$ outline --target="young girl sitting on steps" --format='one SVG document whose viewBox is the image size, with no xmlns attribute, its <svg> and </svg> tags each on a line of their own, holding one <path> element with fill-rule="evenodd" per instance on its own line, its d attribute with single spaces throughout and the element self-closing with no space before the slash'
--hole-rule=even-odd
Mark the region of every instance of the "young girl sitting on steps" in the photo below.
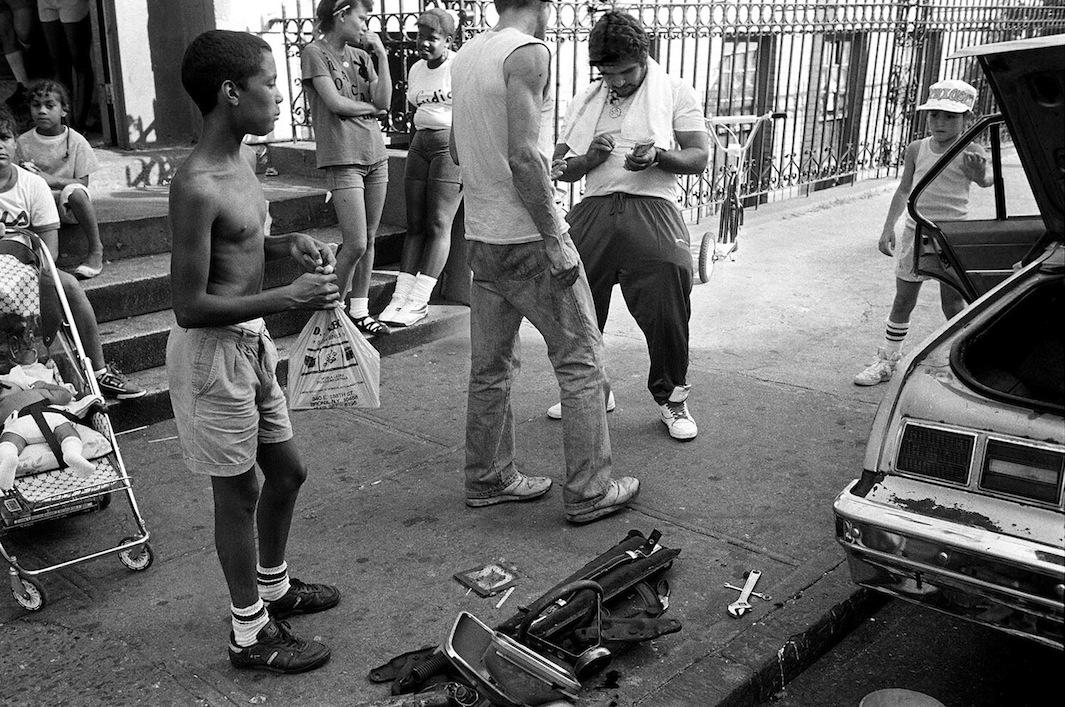
<svg viewBox="0 0 1065 707">
<path fill-rule="evenodd" d="M 64 124 L 71 111 L 69 94 L 61 82 L 50 80 L 39 80 L 29 87 L 29 108 L 35 127 L 19 136 L 17 140 L 23 168 L 44 178 L 51 189 L 59 211 L 61 223 L 78 224 L 86 237 L 88 248 L 86 260 L 74 270 L 74 275 L 80 279 L 89 279 L 98 275 L 103 269 L 103 248 L 94 205 L 88 187 L 89 175 L 98 168 L 98 162 L 91 146 L 81 134 Z"/>
</svg>

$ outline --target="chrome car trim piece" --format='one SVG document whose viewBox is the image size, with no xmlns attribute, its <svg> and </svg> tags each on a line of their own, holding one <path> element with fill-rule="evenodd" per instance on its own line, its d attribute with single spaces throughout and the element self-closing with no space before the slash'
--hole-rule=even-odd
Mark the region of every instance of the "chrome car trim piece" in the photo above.
<svg viewBox="0 0 1065 707">
<path fill-rule="evenodd" d="M 863 587 L 951 616 L 957 617 L 1060 650 L 1065 648 L 1060 629 L 1062 623 L 1059 611 L 1054 617 L 1048 617 L 1038 610 L 1022 606 L 1017 606 L 1008 598 L 999 593 L 997 586 L 989 590 L 966 583 L 961 586 L 952 578 L 942 576 L 936 571 L 924 573 L 916 570 L 911 571 L 917 577 L 911 577 L 906 568 L 881 562 L 863 554 L 853 546 L 843 545 L 853 574 L 856 563 L 863 567 L 872 568 L 887 576 L 880 579 L 872 577 L 853 580 Z M 1013 612 L 1005 615 L 989 613 L 972 614 L 967 612 L 946 594 L 948 590 L 952 592 L 958 592 L 972 600 L 986 600 Z M 914 594 L 897 585 L 907 580 L 915 581 L 919 576 L 921 585 L 933 590 L 934 594 Z M 1012 620 L 1014 614 L 1030 617 L 1035 623 L 1027 630 L 1017 627 Z M 1037 627 L 1040 620 L 1059 627 L 1059 631 L 1040 632 Z M 933 595 L 947 599 L 946 606 L 935 600 Z"/>
<path fill-rule="evenodd" d="M 843 539 L 837 539 L 846 551 L 869 556 L 880 560 L 880 564 L 887 569 L 894 567 L 903 568 L 926 575 L 951 579 L 959 583 L 1010 597 L 1042 606 L 1058 615 L 1065 611 L 1065 604 L 1009 587 L 996 584 L 950 570 L 871 548 Z"/>
<path fill-rule="evenodd" d="M 988 269 L 986 270 L 971 270 L 967 272 L 980 275 L 990 275 L 1011 274 L 1016 271 L 1012 269 Z"/>
</svg>

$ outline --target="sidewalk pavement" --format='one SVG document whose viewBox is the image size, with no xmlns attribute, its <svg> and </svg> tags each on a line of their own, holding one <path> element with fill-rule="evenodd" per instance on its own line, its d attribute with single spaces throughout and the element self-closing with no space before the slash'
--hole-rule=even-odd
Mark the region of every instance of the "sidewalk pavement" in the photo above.
<svg viewBox="0 0 1065 707">
<path fill-rule="evenodd" d="M 748 215 L 737 260 L 720 266 L 711 283 L 693 288 L 690 406 L 700 426 L 699 438 L 683 445 L 670 439 L 645 388 L 646 352 L 642 337 L 617 296 L 606 338 L 608 365 L 619 408 L 609 415 L 616 475 L 636 474 L 643 484 L 633 509 L 582 528 L 565 524 L 558 484 L 542 501 L 473 510 L 464 506 L 461 475 L 469 342 L 464 335 L 436 341 L 382 361 L 382 407 L 377 410 L 298 412 L 292 418 L 310 475 L 296 513 L 288 558 L 294 577 L 337 583 L 345 595 L 336 610 L 292 620 L 300 636 L 320 636 L 334 648 L 330 664 L 301 677 L 235 671 L 227 661 L 228 600 L 213 546 L 209 480 L 184 471 L 172 421 L 124 434 L 119 440 L 157 559 L 151 569 L 132 574 L 111 556 L 42 576 L 50 601 L 41 613 L 25 614 L 10 597 L 0 601 L 0 699 L 4 704 L 349 705 L 385 698 L 388 688 L 366 681 L 368 670 L 402 651 L 440 643 L 461 609 L 495 625 L 634 529 L 663 531 L 663 544 L 683 550 L 670 572 L 672 616 L 685 627 L 619 657 L 582 690 L 580 706 L 754 704 L 771 696 L 879 601 L 852 585 L 834 536 L 830 502 L 860 470 L 868 426 L 881 392 L 850 383 L 878 346 L 893 288 L 890 262 L 874 247 L 894 184 L 874 181 L 762 207 Z M 558 397 L 542 338 L 529 326 L 522 331 L 522 369 L 513 393 L 522 470 L 561 479 L 561 427 L 543 413 Z M 108 510 L 39 526 L 3 540 L 31 568 L 115 544 L 127 532 L 120 495 Z M 501 557 L 516 564 L 522 579 L 506 604 L 467 594 L 451 574 Z M 737 595 L 722 584 L 739 584 L 749 568 L 763 571 L 757 589 L 774 597 L 738 620 L 724 610 Z M 934 288 L 928 287 L 913 318 L 915 342 L 941 320 Z"/>
</svg>

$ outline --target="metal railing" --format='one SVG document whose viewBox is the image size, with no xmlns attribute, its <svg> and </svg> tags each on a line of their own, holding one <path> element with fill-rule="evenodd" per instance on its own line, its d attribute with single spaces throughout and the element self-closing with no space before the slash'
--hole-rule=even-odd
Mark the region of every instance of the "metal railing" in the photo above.
<svg viewBox="0 0 1065 707">
<path fill-rule="evenodd" d="M 947 61 L 955 50 L 972 45 L 1065 32 L 1065 8 L 1060 0 L 735 0 L 594 2 L 558 0 L 546 40 L 553 48 L 557 132 L 571 96 L 593 76 L 587 64 L 587 35 L 602 10 L 618 9 L 639 17 L 652 35 L 652 54 L 670 74 L 684 79 L 695 88 L 707 116 L 783 111 L 788 117 L 766 128 L 753 146 L 743 189 L 748 203 L 799 194 L 863 178 L 896 174 L 907 144 L 924 130 L 916 109 L 931 83 L 944 78 L 962 78 L 979 89 L 978 115 L 994 111 L 993 99 L 973 59 Z M 426 7 L 443 7 L 458 14 L 461 41 L 491 27 L 497 18 L 492 0 L 386 0 L 371 21 L 371 30 L 384 32 L 394 84 L 392 107 L 382 125 L 394 146 L 404 146 L 411 127 L 411 111 L 405 100 L 407 68 L 416 60 L 416 17 Z M 290 87 L 292 140 L 313 138 L 299 74 L 299 52 L 314 37 L 313 4 L 310 0 L 287 0 L 292 9 L 270 24 L 283 38 Z M 720 200 L 724 183 L 724 156 L 714 154 L 709 169 L 702 176 L 686 178 L 681 206 L 697 219 Z"/>
</svg>

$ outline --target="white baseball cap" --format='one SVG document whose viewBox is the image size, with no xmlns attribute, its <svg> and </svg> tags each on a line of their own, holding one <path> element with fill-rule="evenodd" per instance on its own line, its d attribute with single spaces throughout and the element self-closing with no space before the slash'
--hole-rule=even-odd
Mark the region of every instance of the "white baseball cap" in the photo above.
<svg viewBox="0 0 1065 707">
<path fill-rule="evenodd" d="M 964 113 L 974 109 L 978 93 L 974 87 L 964 81 L 953 79 L 949 79 L 935 83 L 930 87 L 928 98 L 925 103 L 919 106 L 916 110 L 937 110 L 955 113 Z"/>
</svg>

